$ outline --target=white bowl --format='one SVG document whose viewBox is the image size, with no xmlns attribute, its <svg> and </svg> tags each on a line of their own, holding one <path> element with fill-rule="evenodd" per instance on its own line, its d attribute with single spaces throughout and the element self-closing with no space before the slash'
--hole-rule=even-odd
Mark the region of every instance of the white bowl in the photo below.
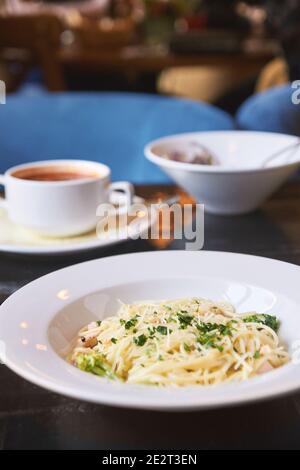
<svg viewBox="0 0 300 470">
<path fill-rule="evenodd" d="M 299 312 L 300 296 L 299 284 L 300 268 L 283 262 L 257 257 L 229 253 L 169 251 L 141 253 L 104 258 L 69 267 L 46 276 L 24 287 L 8 299 L 0 308 L 0 343 L 3 347 L 1 357 L 11 369 L 29 381 L 53 391 L 80 399 L 102 404 L 149 409 L 178 410 L 210 408 L 274 397 L 300 388 L 300 365 L 298 360 L 264 375 L 239 383 L 206 387 L 200 386 L 184 388 L 159 388 L 152 386 L 125 384 L 90 375 L 77 369 L 65 361 L 64 357 L 79 329 L 88 323 L 115 313 L 119 306 L 117 300 L 128 302 L 149 299 L 159 300 L 189 296 L 199 296 L 233 303 L 239 313 L 254 310 L 264 313 L 272 313 L 278 316 L 282 324 L 279 334 L 292 356 L 294 344 L 299 360 L 300 318 Z"/>
<path fill-rule="evenodd" d="M 299 138 L 287 135 L 259 132 L 229 131 L 219 131 L 215 132 L 203 132 L 177 135 L 163 138 L 150 143 L 145 148 L 145 156 L 164 171 L 180 186 L 196 198 L 199 203 L 203 203 L 207 212 L 223 215 L 234 215 L 251 212 L 256 209 L 273 193 L 279 188 L 300 165 L 300 147 L 293 151 L 285 153 L 275 159 L 266 167 L 262 167 L 265 160 L 279 150 L 284 149 L 297 142 Z M 218 159 L 220 164 L 211 166 L 172 161 L 162 157 L 170 152 L 175 151 L 191 153 L 191 145 L 195 143 L 202 144 L 212 152 Z"/>
</svg>

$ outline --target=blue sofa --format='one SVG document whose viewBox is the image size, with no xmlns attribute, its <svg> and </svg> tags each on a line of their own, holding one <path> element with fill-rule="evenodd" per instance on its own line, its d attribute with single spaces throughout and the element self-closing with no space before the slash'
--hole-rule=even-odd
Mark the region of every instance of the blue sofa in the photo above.
<svg viewBox="0 0 300 470">
<path fill-rule="evenodd" d="M 0 173 L 4 172 L 8 167 L 25 162 L 58 158 L 66 158 L 85 159 L 103 162 L 111 166 L 114 180 L 127 179 L 137 183 L 159 183 L 169 181 L 167 176 L 144 158 L 143 149 L 147 142 L 165 135 L 194 131 L 221 130 L 232 130 L 235 126 L 233 119 L 224 112 L 209 105 L 186 100 L 150 95 L 123 93 L 60 93 L 56 94 L 42 93 L 34 95 L 20 93 L 8 96 L 6 105 L 0 106 Z"/>
<path fill-rule="evenodd" d="M 144 145 L 151 140 L 170 134 L 197 131 L 240 129 L 277 132 L 300 135 L 300 105 L 292 104 L 292 94 L 295 90 L 288 84 L 251 97 L 242 105 L 234 119 L 229 115 L 213 106 L 188 100 L 151 95 L 127 93 L 56 93 L 52 94 L 45 92 L 34 93 L 22 92 L 7 96 L 7 104 L 0 106 L 0 175 L 9 167 L 24 162 L 57 158 L 74 158 L 100 161 L 109 165 L 112 169 L 113 180 L 127 179 L 137 183 L 156 183 L 169 182 L 168 177 L 144 158 L 143 151 Z"/>
<path fill-rule="evenodd" d="M 295 104 L 291 98 L 296 91 L 298 97 L 300 96 L 299 92 L 289 84 L 283 86 L 277 87 L 251 97 L 241 106 L 236 116 L 236 123 L 238 128 L 244 130 L 264 131 L 282 133 L 300 136 L 300 104 Z"/>
</svg>

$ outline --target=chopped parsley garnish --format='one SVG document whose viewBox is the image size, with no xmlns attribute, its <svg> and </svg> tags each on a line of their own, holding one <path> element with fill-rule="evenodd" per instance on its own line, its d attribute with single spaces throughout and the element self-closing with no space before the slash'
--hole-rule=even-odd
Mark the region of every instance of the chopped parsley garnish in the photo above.
<svg viewBox="0 0 300 470">
<path fill-rule="evenodd" d="M 196 327 L 201 334 L 205 334 L 209 333 L 214 332 L 220 336 L 232 336 L 232 332 L 234 329 L 232 325 L 234 323 L 230 320 L 227 324 L 207 323 L 202 322 L 196 323 Z"/>
<path fill-rule="evenodd" d="M 260 323 L 269 327 L 274 331 L 277 333 L 279 329 L 280 325 L 280 323 L 278 319 L 274 316 L 266 314 L 256 314 L 258 315 L 254 315 L 247 317 L 243 318 L 244 323 Z"/>
<path fill-rule="evenodd" d="M 221 352 L 224 350 L 223 346 L 217 343 L 225 336 L 232 336 L 232 332 L 234 329 L 232 326 L 233 322 L 231 321 L 226 324 L 209 323 L 200 322 L 196 323 L 196 327 L 200 334 L 197 338 L 198 343 L 208 348 L 210 347 L 212 348 L 217 349 Z"/>
<path fill-rule="evenodd" d="M 102 322 L 103 321 L 98 320 L 100 321 L 96 321 L 97 326 L 100 327 Z"/>
<path fill-rule="evenodd" d="M 260 358 L 260 354 L 259 351 L 256 351 L 253 357 L 253 358 L 257 360 L 258 359 Z"/>
<path fill-rule="evenodd" d="M 214 347 L 215 343 L 214 344 L 215 339 L 216 339 L 214 335 L 202 334 L 204 335 L 199 335 L 197 338 L 197 342 L 204 346 L 209 347 Z"/>
<path fill-rule="evenodd" d="M 232 331 L 233 329 L 231 324 L 230 322 L 225 325 L 219 325 L 219 327 L 218 329 L 220 334 L 224 336 L 232 336 Z"/>
<path fill-rule="evenodd" d="M 165 326 L 158 326 L 157 328 L 157 332 L 161 334 L 162 335 L 167 335 L 168 333 L 168 328 Z"/>
<path fill-rule="evenodd" d="M 156 327 L 148 327 L 149 334 L 149 338 L 150 338 L 152 339 L 155 335 L 156 331 Z"/>
<path fill-rule="evenodd" d="M 214 323 L 210 323 L 198 322 L 200 323 L 196 323 L 196 327 L 201 334 L 206 334 L 216 330 L 221 326 L 224 326 Z"/>
<path fill-rule="evenodd" d="M 143 334 L 139 335 L 141 336 L 136 337 L 133 339 L 134 343 L 138 346 L 142 346 L 146 343 L 147 339 L 147 337 Z"/>
<path fill-rule="evenodd" d="M 182 311 L 177 313 L 177 316 L 180 323 L 180 328 L 182 329 L 186 329 L 192 322 L 194 318 L 193 316 L 189 315 L 188 315 L 186 311 Z"/>
<path fill-rule="evenodd" d="M 117 339 L 113 337 L 112 339 L 111 337 L 111 341 L 114 345 L 115 344 L 117 343 Z"/>
<path fill-rule="evenodd" d="M 197 339 L 198 343 L 199 343 L 207 348 L 219 349 L 219 352 L 223 352 L 223 346 L 216 343 L 216 342 L 218 339 L 216 336 L 212 335 L 213 336 L 207 335 L 200 335 Z"/>
<path fill-rule="evenodd" d="M 123 320 L 125 319 L 120 319 L 120 324 L 124 326 L 126 330 L 128 330 L 136 326 L 136 325 L 138 321 L 138 317 L 136 315 L 135 317 L 127 321 Z"/>
<path fill-rule="evenodd" d="M 184 349 L 186 352 L 190 352 L 191 351 L 191 347 L 186 343 L 184 343 L 183 347 L 184 345 Z"/>
</svg>

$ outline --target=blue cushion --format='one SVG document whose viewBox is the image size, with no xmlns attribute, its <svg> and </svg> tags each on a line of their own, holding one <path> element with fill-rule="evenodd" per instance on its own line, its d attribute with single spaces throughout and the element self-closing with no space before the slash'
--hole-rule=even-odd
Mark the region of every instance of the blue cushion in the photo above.
<svg viewBox="0 0 300 470">
<path fill-rule="evenodd" d="M 247 100 L 238 111 L 236 118 L 238 127 L 244 130 L 250 130 L 274 132 L 289 134 L 300 136 L 300 105 L 293 104 L 292 99 L 292 95 L 295 91 L 290 84 L 271 89 L 265 92 L 255 95 Z"/>
<path fill-rule="evenodd" d="M 219 130 L 234 129 L 234 123 L 230 116 L 212 106 L 186 100 L 150 95 L 124 93 L 62 93 L 54 94 L 46 93 L 34 96 L 18 94 L 8 97 L 6 106 L 0 106 L 0 173 L 11 166 L 30 161 L 57 158 L 66 158 L 85 159 L 104 162 L 112 167 L 113 180 L 128 179 L 136 183 L 156 183 L 170 181 L 161 171 L 145 159 L 143 153 L 144 145 L 151 140 L 170 134 L 194 131 Z"/>
</svg>

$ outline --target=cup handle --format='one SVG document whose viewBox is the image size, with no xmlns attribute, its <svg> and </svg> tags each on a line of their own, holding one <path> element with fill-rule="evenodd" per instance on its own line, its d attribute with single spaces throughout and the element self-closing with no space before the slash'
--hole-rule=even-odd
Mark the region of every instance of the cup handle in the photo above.
<svg viewBox="0 0 300 470">
<path fill-rule="evenodd" d="M 0 208 L 7 208 L 7 202 L 4 197 L 0 196 Z M 4 175 L 0 175 L 0 187 L 1 185 L 5 186 L 5 179 Z"/>
<path fill-rule="evenodd" d="M 110 184 L 109 191 L 109 200 L 112 204 L 120 206 L 120 209 L 125 206 L 125 207 L 129 207 L 132 205 L 135 192 L 132 184 L 124 181 L 116 182 Z"/>
</svg>

